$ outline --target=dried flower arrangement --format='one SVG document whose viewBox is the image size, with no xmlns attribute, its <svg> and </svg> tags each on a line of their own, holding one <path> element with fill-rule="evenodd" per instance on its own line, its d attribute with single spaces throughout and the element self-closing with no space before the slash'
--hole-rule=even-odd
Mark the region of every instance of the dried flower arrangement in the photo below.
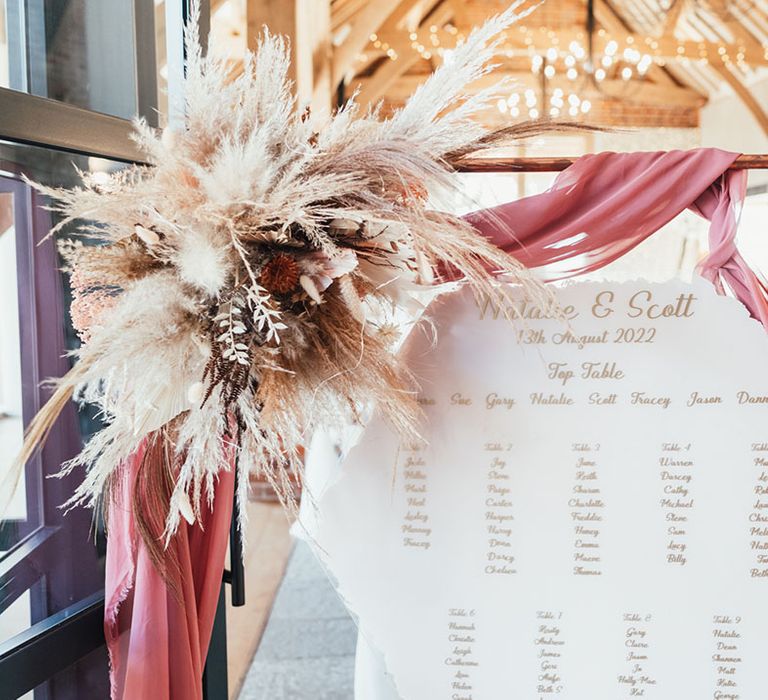
<svg viewBox="0 0 768 700">
<path fill-rule="evenodd" d="M 85 173 L 81 187 L 64 191 L 38 187 L 56 201 L 65 223 L 85 220 L 77 235 L 98 239 L 98 246 L 69 240 L 60 247 L 74 286 L 73 318 L 84 341 L 72 370 L 57 382 L 56 392 L 31 425 L 19 464 L 23 464 L 45 438 L 59 411 L 72 398 L 97 405 L 108 423 L 64 469 L 89 468 L 70 504 L 109 503 L 109 491 L 122 476 L 121 463 L 143 443 L 148 445 L 134 492 L 134 509 L 146 542 L 156 557 L 183 518 L 194 523 L 219 471 L 230 469 L 233 450 L 239 461 L 238 498 L 246 498 L 249 472 L 264 473 L 289 509 L 293 503 L 291 475 L 301 471 L 301 448 L 313 427 L 355 420 L 359 409 L 374 402 L 402 433 L 414 432 L 419 413 L 412 380 L 392 349 L 392 312 L 408 302 L 411 291 L 438 284 L 437 268 L 449 266 L 480 293 L 501 294 L 493 273 L 501 271 L 537 292 L 540 288 L 520 264 L 485 241 L 463 219 L 428 206 L 427 194 L 455 188 L 453 166 L 470 153 L 540 131 L 542 125 L 525 124 L 489 132 L 473 117 L 488 107 L 504 84 L 466 96 L 464 88 L 489 70 L 496 35 L 515 20 L 515 6 L 474 32 L 394 115 L 383 119 L 376 110 L 362 114 L 352 100 L 316 130 L 306 112 L 297 111 L 288 79 L 288 54 L 283 40 L 265 33 L 256 54 L 247 56 L 244 74 L 229 83 L 226 62 L 202 55 L 193 20 L 187 32 L 186 113 L 184 130 L 166 129 L 161 135 L 139 122 L 136 137 L 150 166 L 134 166 L 99 180 Z"/>
</svg>

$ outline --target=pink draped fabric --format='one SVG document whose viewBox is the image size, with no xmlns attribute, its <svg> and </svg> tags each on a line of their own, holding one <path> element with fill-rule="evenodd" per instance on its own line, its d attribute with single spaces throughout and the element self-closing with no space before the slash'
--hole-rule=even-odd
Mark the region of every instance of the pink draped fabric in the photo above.
<svg viewBox="0 0 768 700">
<path fill-rule="evenodd" d="M 712 282 L 721 294 L 727 288 L 768 328 L 768 294 L 765 284 L 749 267 L 736 249 L 735 237 L 740 209 L 746 191 L 746 172 L 727 170 L 739 154 L 713 149 L 698 149 L 689 151 L 614 153 L 610 152 L 584 156 L 559 175 L 550 189 L 544 193 L 469 214 L 465 218 L 483 235 L 529 267 L 552 266 L 546 273 L 550 280 L 567 278 L 596 270 L 624 255 L 687 208 L 710 220 L 709 244 L 710 253 L 700 266 L 700 273 Z"/>
<path fill-rule="evenodd" d="M 171 593 L 153 565 L 137 531 L 131 507 L 132 486 L 143 454 L 143 448 L 129 458 L 124 466 L 126 471 L 119 502 L 110 512 L 106 570 L 105 634 L 111 662 L 112 700 L 202 700 L 202 675 L 220 591 L 232 511 L 234 476 L 232 471 L 221 472 L 215 491 L 215 509 L 203 508 L 202 525 L 188 525 L 183 519 L 178 535 L 169 546 L 176 548 L 181 566 L 181 595 L 179 601 Z"/>
</svg>

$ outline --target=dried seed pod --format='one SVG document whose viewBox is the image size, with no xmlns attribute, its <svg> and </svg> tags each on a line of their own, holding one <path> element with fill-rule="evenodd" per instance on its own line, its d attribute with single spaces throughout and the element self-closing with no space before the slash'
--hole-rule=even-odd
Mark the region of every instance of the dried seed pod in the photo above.
<svg viewBox="0 0 768 700">
<path fill-rule="evenodd" d="M 281 253 L 277 255 L 264 265 L 258 282 L 269 292 L 279 294 L 288 294 L 296 288 L 299 281 L 300 272 L 299 267 L 295 259 L 290 255 Z"/>
</svg>

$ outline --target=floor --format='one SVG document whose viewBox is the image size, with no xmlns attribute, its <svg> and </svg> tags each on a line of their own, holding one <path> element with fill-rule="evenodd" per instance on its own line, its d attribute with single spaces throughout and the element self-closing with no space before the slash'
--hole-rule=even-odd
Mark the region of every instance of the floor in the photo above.
<svg viewBox="0 0 768 700">
<path fill-rule="evenodd" d="M 244 679 L 249 669 L 265 628 L 294 547 L 294 542 L 289 533 L 289 523 L 282 508 L 276 504 L 260 502 L 250 502 L 248 506 L 248 527 L 244 554 L 245 564 L 245 606 L 233 608 L 227 595 L 227 609 L 228 663 L 230 700 L 237 698 Z"/>
<path fill-rule="evenodd" d="M 305 543 L 299 541 L 294 548 L 254 659 L 241 687 L 239 700 L 353 700 L 354 657 L 357 633 L 355 626 L 322 569 Z"/>
</svg>

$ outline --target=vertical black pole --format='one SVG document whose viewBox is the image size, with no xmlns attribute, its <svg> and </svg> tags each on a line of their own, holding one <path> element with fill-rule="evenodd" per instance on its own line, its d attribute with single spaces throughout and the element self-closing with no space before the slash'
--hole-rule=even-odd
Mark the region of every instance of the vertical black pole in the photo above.
<svg viewBox="0 0 768 700">
<path fill-rule="evenodd" d="M 243 556 L 243 545 L 242 534 L 238 525 L 240 521 L 240 505 L 237 496 L 235 492 L 233 507 L 233 512 L 230 530 L 230 552 L 231 572 L 230 576 L 231 592 L 231 603 L 233 607 L 245 606 L 245 574 Z M 236 462 L 235 469 L 236 480 L 238 467 Z"/>
<path fill-rule="evenodd" d="M 235 489 L 230 530 L 230 571 L 225 570 L 220 592 L 211 639 L 203 675 L 203 700 L 228 700 L 227 642 L 226 629 L 226 609 L 225 586 L 228 582 L 231 586 L 231 602 L 233 607 L 243 606 L 245 602 L 244 571 L 242 534 L 238 527 L 240 507 Z M 237 481 L 238 464 L 236 459 L 235 466 L 235 481 Z"/>
<path fill-rule="evenodd" d="M 212 634 L 202 680 L 204 700 L 228 700 L 227 644 L 225 586 L 224 582 L 222 582 Z"/>
</svg>

